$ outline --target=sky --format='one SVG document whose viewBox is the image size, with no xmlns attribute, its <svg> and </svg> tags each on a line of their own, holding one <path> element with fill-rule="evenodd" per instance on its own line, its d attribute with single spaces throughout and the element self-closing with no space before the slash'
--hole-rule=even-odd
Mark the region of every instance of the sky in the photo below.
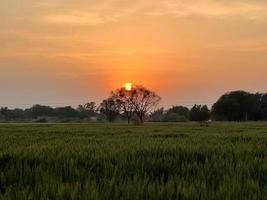
<svg viewBox="0 0 267 200">
<path fill-rule="evenodd" d="M 123 86 L 125 82 L 131 82 L 135 84 L 142 85 L 158 93 L 162 98 L 162 105 L 166 107 L 173 105 L 182 105 L 191 106 L 196 103 L 212 105 L 223 93 L 234 90 L 244 90 L 252 92 L 267 92 L 267 0 L 85 0 L 0 0 L 0 106 L 19 107 L 28 107 L 36 103 L 54 106 L 75 105 L 81 104 L 91 101 L 99 101 L 109 96 L 110 91 Z"/>
</svg>

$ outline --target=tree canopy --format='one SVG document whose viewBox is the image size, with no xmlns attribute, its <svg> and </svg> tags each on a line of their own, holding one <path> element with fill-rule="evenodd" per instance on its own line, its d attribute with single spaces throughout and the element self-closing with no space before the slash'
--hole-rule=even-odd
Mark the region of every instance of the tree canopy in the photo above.
<svg viewBox="0 0 267 200">
<path fill-rule="evenodd" d="M 138 85 L 133 85 L 130 91 L 125 88 L 121 88 L 112 93 L 111 97 L 118 106 L 120 112 L 127 117 L 127 120 L 129 124 L 131 119 L 135 114 L 138 117 L 139 123 L 143 124 L 144 122 L 144 117 L 150 112 L 157 106 L 161 99 L 161 97 L 159 96 L 154 92 L 142 86 Z"/>
<path fill-rule="evenodd" d="M 206 105 L 202 106 L 204 105 L 194 105 L 192 109 L 190 111 L 190 120 L 193 121 L 205 121 L 209 119 L 210 119 L 210 112 L 207 106 Z"/>
<path fill-rule="evenodd" d="M 213 117 L 217 120 L 239 121 L 252 120 L 256 120 L 260 119 L 261 111 L 261 99 L 264 101 L 261 94 L 253 94 L 248 92 L 242 91 L 234 91 L 225 94 L 221 96 L 217 102 L 213 105 L 212 109 Z"/>
</svg>

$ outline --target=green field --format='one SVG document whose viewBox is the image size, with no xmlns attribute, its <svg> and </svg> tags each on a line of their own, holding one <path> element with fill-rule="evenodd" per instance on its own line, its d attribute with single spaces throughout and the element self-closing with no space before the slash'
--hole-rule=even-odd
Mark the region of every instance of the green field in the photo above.
<svg viewBox="0 0 267 200">
<path fill-rule="evenodd" d="M 95 199 L 200 199 L 267 199 L 267 123 L 216 123 L 208 127 L 201 127 L 196 123 L 179 124 L 147 124 L 143 126 L 131 126 L 120 124 L 8 124 L 0 124 L 0 199 L 60 199 L 64 200 Z"/>
</svg>

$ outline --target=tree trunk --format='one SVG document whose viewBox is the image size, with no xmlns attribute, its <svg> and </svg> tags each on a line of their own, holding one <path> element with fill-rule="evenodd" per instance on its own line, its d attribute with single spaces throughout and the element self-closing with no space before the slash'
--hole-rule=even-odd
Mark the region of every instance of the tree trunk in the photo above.
<svg viewBox="0 0 267 200">
<path fill-rule="evenodd" d="M 144 124 L 143 115 L 144 114 L 140 114 L 139 116 L 140 122 L 140 124 Z"/>
</svg>

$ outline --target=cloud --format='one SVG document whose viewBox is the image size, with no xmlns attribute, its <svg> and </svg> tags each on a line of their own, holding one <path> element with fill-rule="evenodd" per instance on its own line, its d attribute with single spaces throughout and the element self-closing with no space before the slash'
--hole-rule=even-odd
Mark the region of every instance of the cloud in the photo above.
<svg viewBox="0 0 267 200">
<path fill-rule="evenodd" d="M 88 13 L 74 12 L 70 12 L 72 13 L 64 14 L 65 13 L 53 14 L 47 15 L 42 17 L 42 21 L 48 23 L 52 24 L 71 25 L 95 25 L 99 24 L 104 23 L 104 18 L 100 16 L 96 13 Z"/>
<path fill-rule="evenodd" d="M 19 55 L 28 56 L 37 55 L 59 56 L 94 57 L 115 55 L 124 56 L 124 54 L 151 53 L 156 53 L 163 47 L 157 44 L 153 45 L 158 47 L 146 50 L 138 49 L 130 51 L 126 48 L 130 45 L 132 50 L 136 45 L 131 42 L 121 41 L 125 43 L 122 47 L 117 47 L 120 40 L 120 32 L 115 30 L 123 30 L 123 26 L 132 27 L 131 21 L 127 18 L 139 19 L 143 17 L 149 24 L 151 20 L 156 20 L 160 26 L 162 22 L 159 18 L 163 16 L 170 18 L 186 18 L 197 19 L 201 18 L 224 19 L 230 20 L 235 19 L 241 19 L 267 23 L 267 2 L 263 0 L 175 0 L 96 0 L 36 0 L 33 4 L 33 0 L 24 0 L 28 4 L 23 7 L 25 11 L 17 12 L 17 16 L 13 15 L 7 16 L 7 13 L 3 14 L 7 20 L 0 19 L 7 25 L 0 31 L 0 38 L 3 40 L 2 49 L 0 46 L 0 57 Z M 252 37 L 252 43 L 244 46 L 217 46 L 216 48 L 232 49 L 238 51 L 253 51 L 266 52 L 266 38 L 256 45 L 252 45 L 256 38 L 262 37 L 267 29 L 260 25 L 255 26 L 251 23 L 242 23 L 242 30 L 226 30 L 227 23 L 217 24 L 225 29 L 224 34 L 218 34 L 214 43 L 217 44 L 221 40 L 224 44 L 228 39 L 228 31 L 232 34 L 234 39 L 233 43 L 246 40 Z M 111 22 L 118 22 L 122 19 L 123 23 L 110 26 L 111 34 L 92 26 L 107 24 Z M 149 30 L 140 28 L 141 36 L 146 35 Z M 3 30 L 9 30 L 14 31 L 17 35 L 13 35 L 8 32 L 2 35 Z M 75 32 L 67 26 L 81 26 L 81 29 L 77 28 Z M 129 35 L 134 34 L 130 28 L 122 34 Z M 167 36 L 172 34 L 162 35 L 163 40 L 168 44 Z M 177 24 L 177 27 L 181 27 L 186 30 L 188 27 L 183 24 Z M 17 0 L 10 0 L 10 10 Z M 102 42 L 102 44 L 85 43 L 89 40 L 96 42 Z M 117 39 L 115 44 L 109 44 L 114 38 Z M 215 35 L 214 32 L 209 32 L 210 28 L 207 28 L 207 33 Z M 13 17 L 15 23 L 9 23 Z M 136 28 L 140 25 L 134 21 Z M 209 45 L 200 43 L 201 47 Z M 23 18 L 20 21 L 16 21 L 19 17 Z M 23 34 L 27 30 L 30 34 Z M 235 37 L 242 32 L 239 38 Z M 199 21 L 195 21 L 196 27 Z M 170 28 L 170 33 L 174 30 Z M 143 40 L 141 45 L 143 49 Z M 153 35 L 154 31 L 149 34 Z M 260 28 L 261 31 L 256 31 Z"/>
<path fill-rule="evenodd" d="M 267 15 L 267 3 L 256 1 L 229 1 L 203 0 L 195 1 L 189 0 L 185 1 L 181 0 L 180 1 L 170 0 L 165 1 L 160 1 L 161 6 L 157 7 L 154 11 L 146 13 L 152 15 L 168 15 L 176 17 L 188 17 L 195 16 L 199 17 L 218 18 L 225 18 L 240 17 L 246 19 L 266 19 Z"/>
<path fill-rule="evenodd" d="M 64 4 L 57 1 L 50 3 L 48 1 L 45 3 L 39 2 L 35 4 L 35 6 L 46 11 L 40 17 L 41 21 L 49 24 L 76 25 L 94 25 L 106 23 L 113 21 L 118 21 L 123 18 L 131 16 L 148 16 L 152 17 L 167 16 L 178 18 L 183 17 L 198 17 L 211 18 L 226 19 L 239 18 L 248 20 L 263 21 L 267 19 L 267 2 L 256 0 L 252 1 L 252 0 L 243 1 L 239 0 L 228 1 L 224 0 L 177 0 L 139 0 L 133 1 L 123 0 L 111 0 L 89 1 L 87 3 L 80 1 L 73 1 L 71 0 Z"/>
<path fill-rule="evenodd" d="M 58 1 L 53 3 L 45 2 L 47 3 L 36 3 L 33 7 L 37 8 L 43 12 L 33 20 L 37 20 L 48 24 L 67 25 L 79 25 L 83 26 L 94 25 L 117 21 L 125 16 L 129 16 L 135 12 L 140 12 L 144 4 L 138 1 L 138 3 L 132 3 L 131 1 L 123 0 L 125 1 L 114 0 L 86 1 L 87 3 L 83 1 L 74 1 L 70 0 L 67 4 L 60 4 Z M 125 3 L 119 3 L 123 1 Z"/>
<path fill-rule="evenodd" d="M 152 17 L 167 16 L 177 18 L 182 18 L 199 17 L 221 19 L 229 19 L 238 18 L 260 22 L 267 22 L 267 1 L 263 0 L 133 0 L 86 0 L 88 1 L 80 0 L 27 0 L 18 6 L 16 0 L 10 0 L 1 4 L 0 2 L 0 9 L 4 9 L 4 12 L 0 12 L 1 19 L 5 18 L 17 20 L 20 18 L 26 21 L 36 21 L 48 24 L 67 25 L 75 25 L 79 26 L 90 25 L 95 25 L 117 21 L 133 16 L 145 16 Z"/>
</svg>

